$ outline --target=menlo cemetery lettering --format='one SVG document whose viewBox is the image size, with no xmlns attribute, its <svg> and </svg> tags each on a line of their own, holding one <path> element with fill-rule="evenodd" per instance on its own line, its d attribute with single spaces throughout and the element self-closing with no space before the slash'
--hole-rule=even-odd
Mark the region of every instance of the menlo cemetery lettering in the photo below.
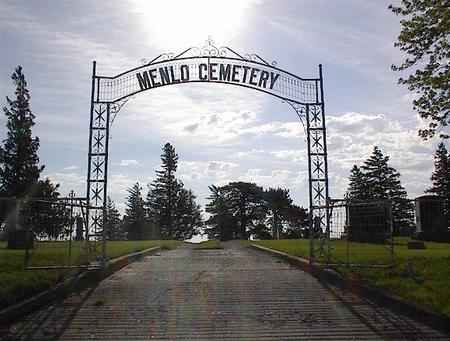
<svg viewBox="0 0 450 341">
<path fill-rule="evenodd" d="M 273 89 L 280 75 L 280 74 L 270 71 L 262 70 L 258 68 L 245 65 L 217 63 L 200 63 L 198 64 L 183 64 L 176 66 L 172 65 L 153 68 L 137 73 L 136 74 L 140 89 L 144 90 L 165 85 L 187 82 L 191 81 L 220 82 L 244 84 L 264 89 Z"/>
</svg>

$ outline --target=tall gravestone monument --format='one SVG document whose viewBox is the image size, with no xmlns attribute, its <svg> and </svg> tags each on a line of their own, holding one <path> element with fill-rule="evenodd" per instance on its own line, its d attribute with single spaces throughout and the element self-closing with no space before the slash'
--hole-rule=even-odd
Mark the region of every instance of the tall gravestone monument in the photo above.
<svg viewBox="0 0 450 341">
<path fill-rule="evenodd" d="M 449 239 L 448 224 L 447 217 L 445 213 L 445 205 L 443 198 L 432 195 L 424 195 L 415 199 L 416 207 L 416 237 L 419 239 L 434 241 L 446 241 Z"/>
<path fill-rule="evenodd" d="M 391 210 L 391 203 L 388 201 L 375 201 L 362 203 L 350 202 L 348 205 L 348 210 L 347 215 L 348 219 L 347 223 L 348 237 L 350 241 L 376 243 L 382 243 L 391 236 L 392 227 Z"/>
</svg>

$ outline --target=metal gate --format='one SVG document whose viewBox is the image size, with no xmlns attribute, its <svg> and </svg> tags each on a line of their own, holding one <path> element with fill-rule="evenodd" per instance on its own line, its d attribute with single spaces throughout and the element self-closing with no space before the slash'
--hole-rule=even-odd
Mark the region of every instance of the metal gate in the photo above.
<svg viewBox="0 0 450 341">
<path fill-rule="evenodd" d="M 4 215 L 3 220 L 3 228 L 5 232 L 16 234 L 12 240 L 18 241 L 22 245 L 11 245 L 11 247 L 24 250 L 24 268 L 28 270 L 73 269 L 90 269 L 99 267 L 102 256 L 102 241 L 98 239 L 89 239 L 87 225 L 87 212 L 88 208 L 86 198 L 76 197 L 73 192 L 67 197 L 53 199 L 43 198 L 0 198 Z"/>
<path fill-rule="evenodd" d="M 329 200 L 329 229 L 325 230 L 319 227 L 316 217 L 310 237 L 310 262 L 319 264 L 355 267 L 380 267 L 391 266 L 394 261 L 394 250 L 392 204 L 390 200 L 368 201 L 354 201 L 346 199 Z"/>
</svg>

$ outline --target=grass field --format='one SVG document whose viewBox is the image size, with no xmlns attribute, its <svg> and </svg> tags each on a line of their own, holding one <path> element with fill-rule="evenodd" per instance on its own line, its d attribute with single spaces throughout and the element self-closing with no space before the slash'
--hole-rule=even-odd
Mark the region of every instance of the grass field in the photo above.
<svg viewBox="0 0 450 341">
<path fill-rule="evenodd" d="M 222 249 L 223 247 L 221 245 L 220 241 L 216 240 L 209 240 L 198 243 L 195 248 L 195 249 L 199 250 L 218 249 Z"/>
<path fill-rule="evenodd" d="M 378 268 L 348 268 L 344 266 L 335 266 L 335 269 L 345 275 L 358 278 L 372 285 L 386 290 L 400 297 L 437 312 L 450 316 L 450 244 L 427 242 L 425 250 L 408 250 L 407 245 L 407 238 L 395 238 L 394 266 L 388 269 Z M 390 261 L 389 252 L 380 245 L 361 243 L 350 243 L 350 259 L 352 263 L 381 263 Z M 252 242 L 253 243 L 282 251 L 295 256 L 308 257 L 309 253 L 309 240 L 266 240 Z M 340 262 L 345 263 L 346 259 L 347 249 L 345 242 L 340 241 L 333 243 L 332 257 L 331 262 Z"/>
<path fill-rule="evenodd" d="M 0 241 L 0 309 L 46 289 L 47 289 L 74 271 L 66 270 L 24 270 L 24 262 L 25 250 L 10 250 L 6 248 L 6 243 Z M 69 263 L 67 242 L 38 242 L 36 247 L 30 254 L 30 265 L 35 266 L 60 265 L 68 265 Z M 106 253 L 109 258 L 115 258 L 132 252 L 141 250 L 155 246 L 159 246 L 164 249 L 168 249 L 175 248 L 181 242 L 173 241 L 160 241 L 151 240 L 147 241 L 111 241 L 107 243 Z M 71 264 L 73 265 L 86 263 L 86 258 L 82 256 L 84 255 L 82 242 L 74 242 L 72 247 Z"/>
</svg>

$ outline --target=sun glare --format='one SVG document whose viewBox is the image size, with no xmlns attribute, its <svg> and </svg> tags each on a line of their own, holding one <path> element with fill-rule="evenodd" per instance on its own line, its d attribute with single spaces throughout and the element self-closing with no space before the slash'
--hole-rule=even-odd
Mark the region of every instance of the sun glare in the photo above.
<svg viewBox="0 0 450 341">
<path fill-rule="evenodd" d="M 181 1 L 170 0 L 160 1 L 133 0 L 134 8 L 138 15 L 144 30 L 149 33 L 149 44 L 156 47 L 165 49 L 182 48 L 192 46 L 197 46 L 210 35 L 219 45 L 227 43 L 238 35 L 244 30 L 249 11 L 256 0 L 238 0 L 216 1 L 209 0 Z"/>
</svg>

